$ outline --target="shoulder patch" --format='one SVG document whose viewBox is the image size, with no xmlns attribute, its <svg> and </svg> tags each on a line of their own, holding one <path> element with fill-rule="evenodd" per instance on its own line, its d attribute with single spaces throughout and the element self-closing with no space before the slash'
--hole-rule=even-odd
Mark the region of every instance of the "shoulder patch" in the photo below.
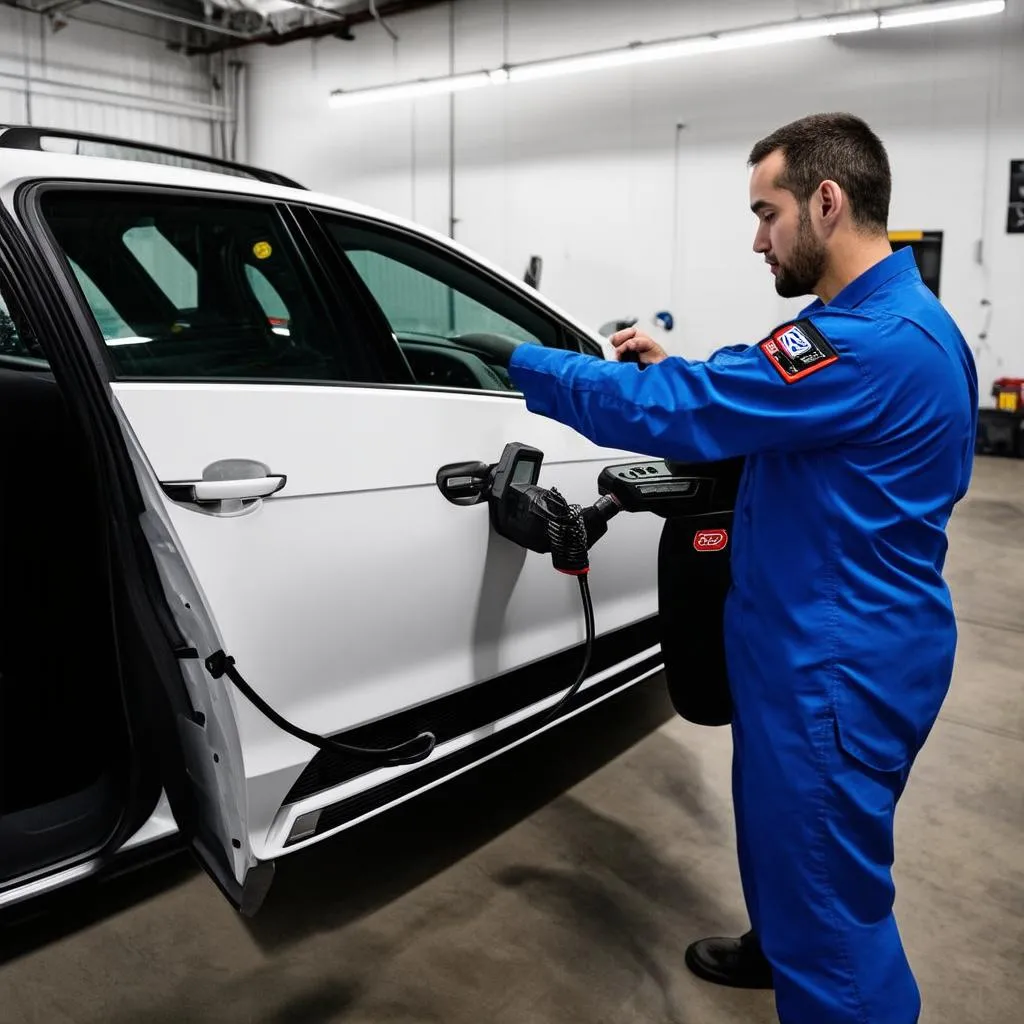
<svg viewBox="0 0 1024 1024">
<path fill-rule="evenodd" d="M 759 347 L 786 383 L 793 383 L 838 361 L 839 355 L 809 319 L 802 319 L 777 327 L 769 337 L 760 343 Z"/>
</svg>

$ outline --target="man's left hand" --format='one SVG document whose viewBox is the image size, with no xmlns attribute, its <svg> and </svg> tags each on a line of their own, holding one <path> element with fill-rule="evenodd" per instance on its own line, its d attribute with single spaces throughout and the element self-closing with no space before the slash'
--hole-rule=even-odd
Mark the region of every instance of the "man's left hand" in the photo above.
<svg viewBox="0 0 1024 1024">
<path fill-rule="evenodd" d="M 659 363 L 669 356 L 651 337 L 634 327 L 630 327 L 611 336 L 609 340 L 613 347 L 615 359 L 621 361 L 626 352 L 636 352 L 640 364 L 651 365 Z"/>
</svg>

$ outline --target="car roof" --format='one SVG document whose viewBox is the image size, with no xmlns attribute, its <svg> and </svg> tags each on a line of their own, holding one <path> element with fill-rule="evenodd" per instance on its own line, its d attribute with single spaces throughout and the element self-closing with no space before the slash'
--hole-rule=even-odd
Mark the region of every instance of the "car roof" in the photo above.
<svg viewBox="0 0 1024 1024">
<path fill-rule="evenodd" d="M 40 180 L 165 186 L 219 192 L 229 195 L 262 197 L 297 204 L 320 207 L 361 216 L 417 234 L 465 256 L 493 273 L 534 301 L 541 300 L 550 310 L 604 348 L 605 343 L 599 334 L 534 290 L 504 268 L 456 241 L 423 225 L 365 204 L 305 188 L 295 188 L 227 174 L 148 162 L 83 155 L 0 148 L 0 201 L 13 212 L 14 195 L 21 184 Z"/>
<path fill-rule="evenodd" d="M 371 213 L 379 219 L 398 221 L 388 214 L 337 197 L 226 173 L 179 167 L 166 164 L 85 155 L 13 150 L 0 150 L 0 191 L 7 197 L 23 182 L 42 179 L 171 186 L 269 198 L 328 206 L 343 211 Z"/>
</svg>

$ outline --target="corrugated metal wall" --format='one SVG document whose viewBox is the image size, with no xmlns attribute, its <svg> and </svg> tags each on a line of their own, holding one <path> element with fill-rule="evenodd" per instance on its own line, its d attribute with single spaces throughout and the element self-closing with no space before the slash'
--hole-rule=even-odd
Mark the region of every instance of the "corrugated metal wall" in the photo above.
<svg viewBox="0 0 1024 1024">
<path fill-rule="evenodd" d="M 71 19 L 56 33 L 45 18 L 0 5 L 0 123 L 18 123 L 96 132 L 171 146 L 217 156 L 230 149 L 231 119 L 224 107 L 224 93 L 212 93 L 209 58 L 188 58 L 168 48 L 178 27 L 125 16 L 122 20 L 108 7 L 104 17 L 124 24 L 118 29 Z M 148 38 L 144 31 L 163 38 Z"/>
</svg>

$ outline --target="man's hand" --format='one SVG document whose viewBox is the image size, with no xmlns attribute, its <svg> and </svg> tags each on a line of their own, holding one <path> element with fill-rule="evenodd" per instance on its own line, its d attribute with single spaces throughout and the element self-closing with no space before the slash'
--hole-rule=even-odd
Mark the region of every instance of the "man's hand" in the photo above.
<svg viewBox="0 0 1024 1024">
<path fill-rule="evenodd" d="M 636 353 L 638 360 L 641 364 L 656 364 L 668 358 L 668 354 L 649 336 L 634 327 L 630 327 L 613 335 L 609 339 L 614 349 L 614 359 L 621 361 L 626 353 L 631 352 Z"/>
</svg>

